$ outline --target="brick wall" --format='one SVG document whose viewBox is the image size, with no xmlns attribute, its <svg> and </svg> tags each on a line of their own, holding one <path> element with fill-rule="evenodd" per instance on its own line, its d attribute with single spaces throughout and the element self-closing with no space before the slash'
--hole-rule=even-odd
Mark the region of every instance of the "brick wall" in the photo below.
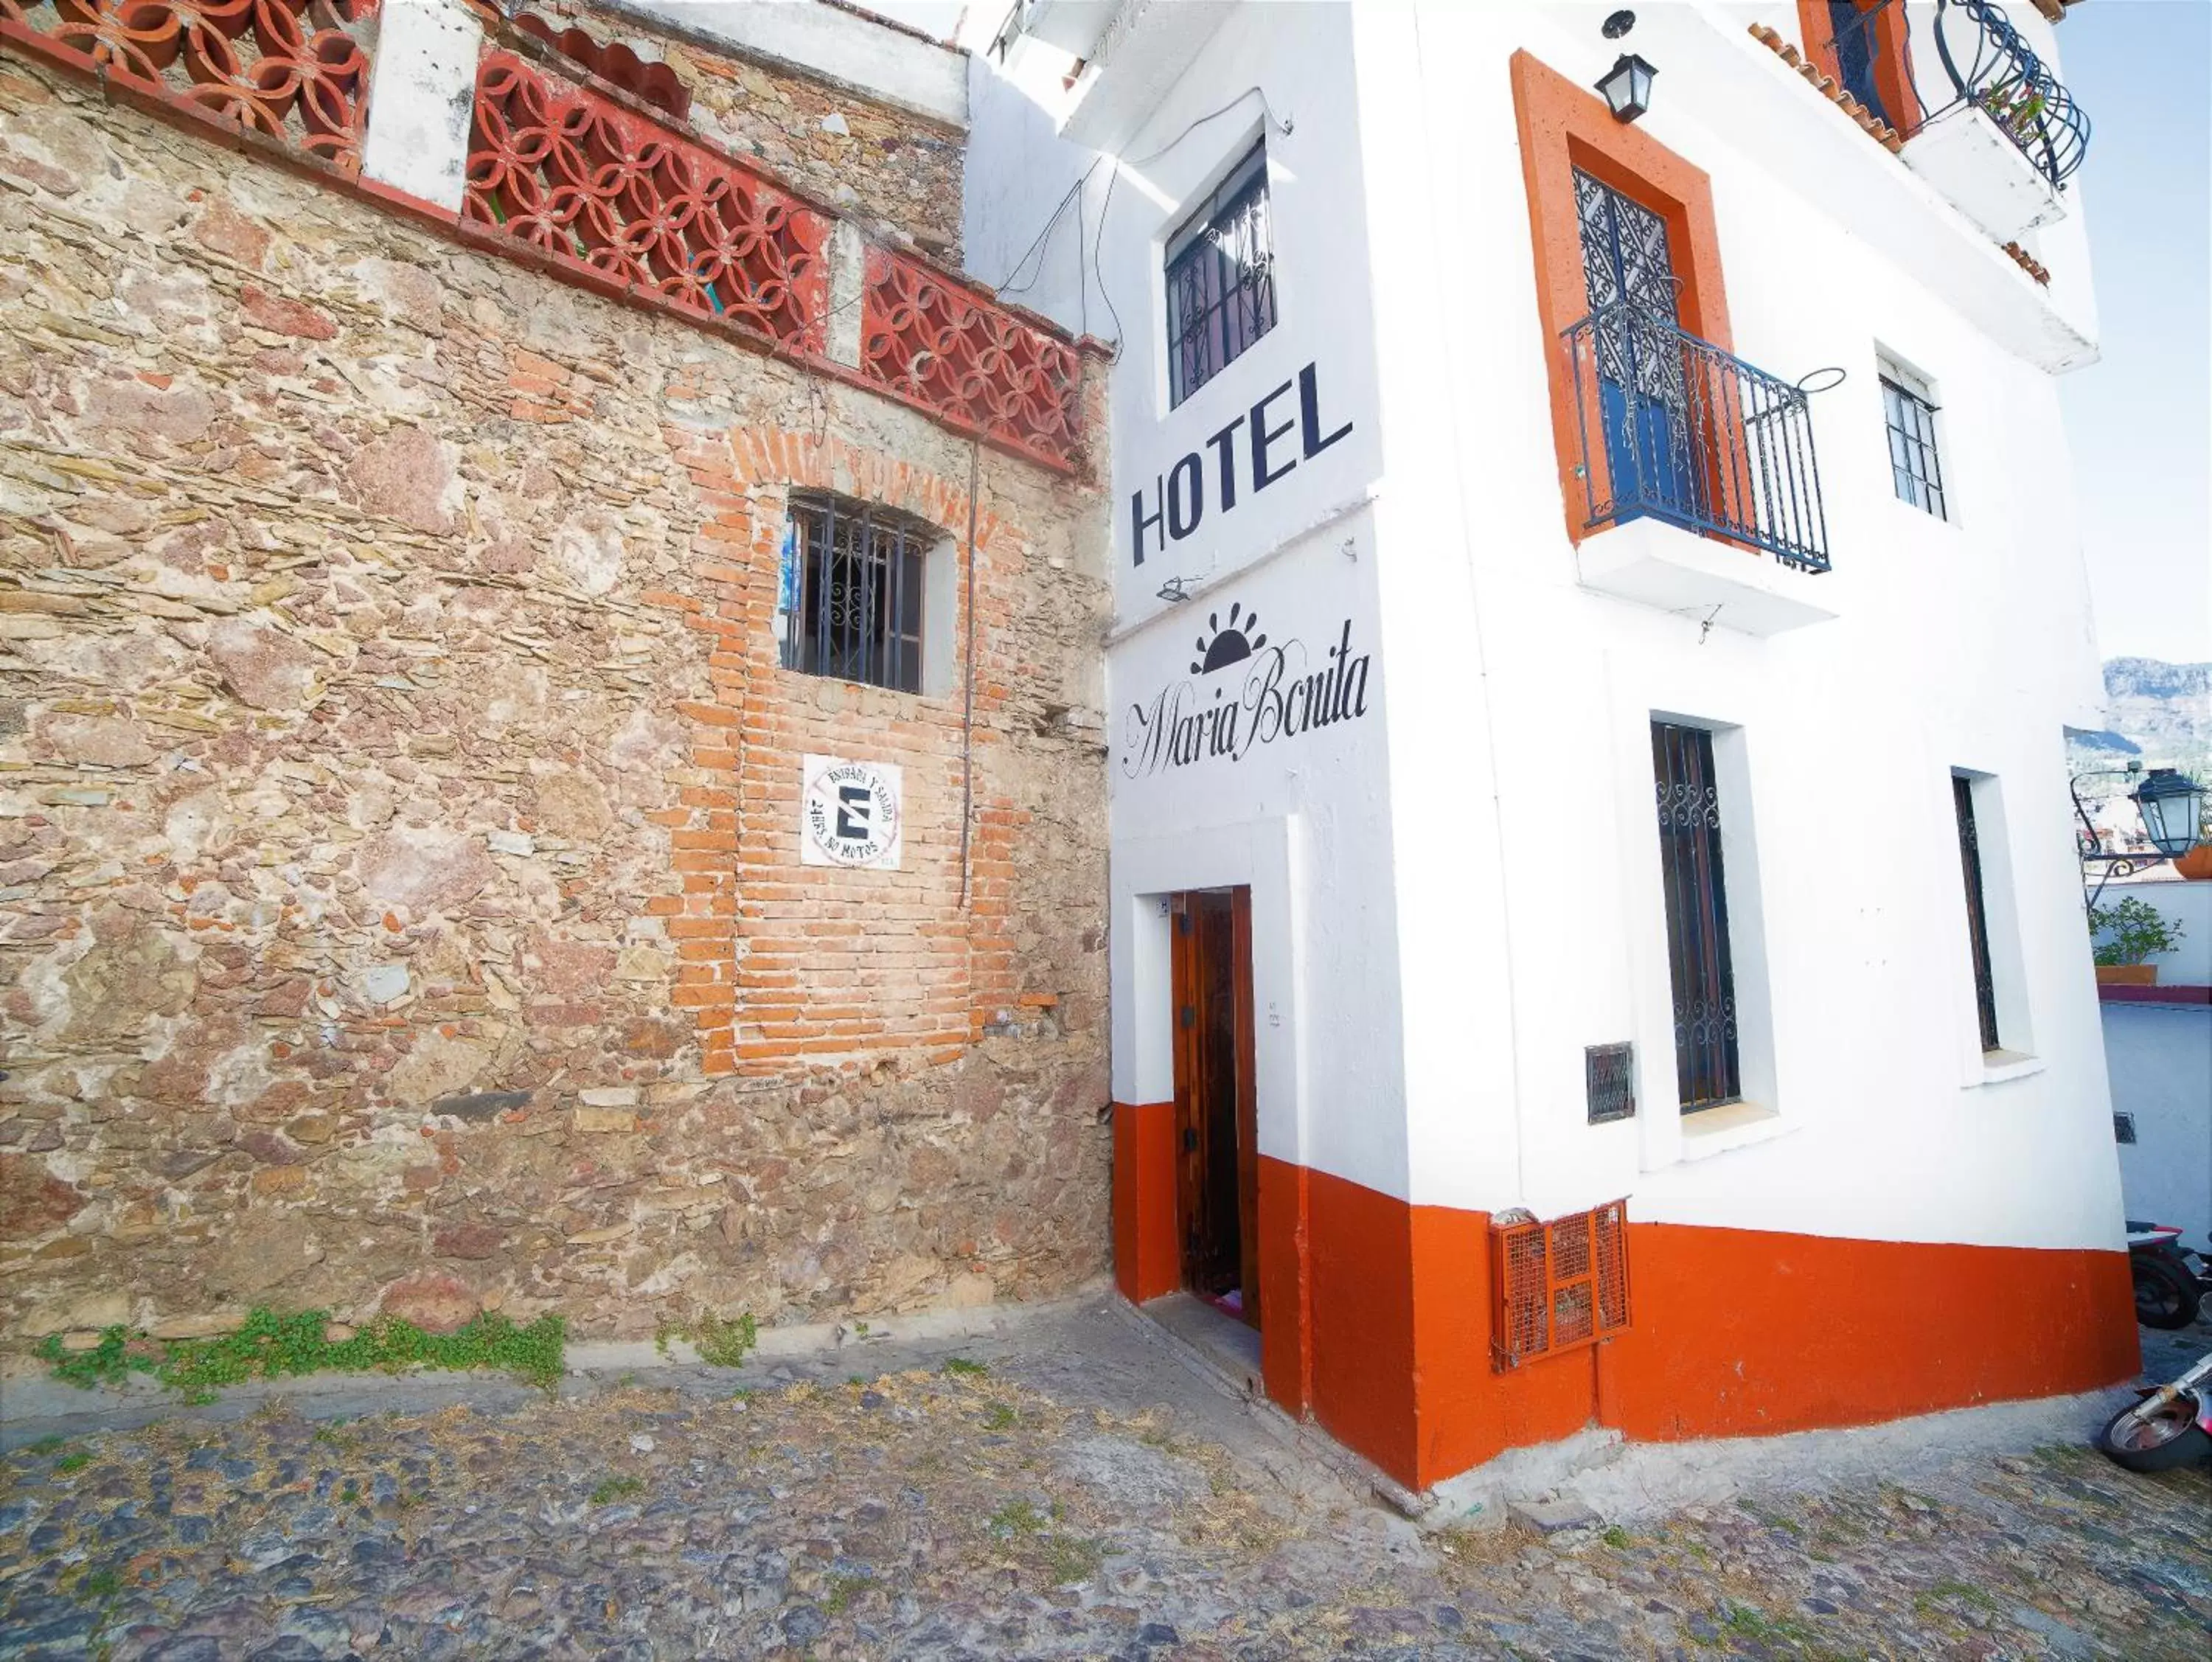
<svg viewBox="0 0 2212 1662">
<path fill-rule="evenodd" d="M 1091 490 L 985 448 L 980 457 L 972 899 L 959 905 L 962 697 L 896 695 L 782 672 L 768 630 L 787 491 L 821 484 L 888 502 L 964 536 L 970 447 L 908 408 L 471 250 L 12 62 L 0 66 L 0 1303 L 11 1336 L 118 1318 L 155 1322 L 263 1302 L 359 1312 L 430 1289 L 514 1311 L 563 1310 L 586 1331 L 638 1333 L 673 1306 L 802 1318 L 1061 1290 L 1100 1272 L 1106 1239 L 1103 750 L 1097 706 L 1105 526 Z M 833 872 L 798 863 L 799 754 L 811 749 L 902 764 L 911 819 L 899 873 Z"/>
</svg>

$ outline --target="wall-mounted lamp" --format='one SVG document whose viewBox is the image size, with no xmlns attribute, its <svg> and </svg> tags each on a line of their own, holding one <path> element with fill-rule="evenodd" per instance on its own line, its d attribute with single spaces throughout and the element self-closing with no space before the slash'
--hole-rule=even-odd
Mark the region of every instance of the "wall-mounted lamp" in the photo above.
<svg viewBox="0 0 2212 1662">
<path fill-rule="evenodd" d="M 2161 855 L 2172 861 L 2191 853 L 2199 842 L 2206 792 L 2204 786 L 2170 768 L 2154 768 L 2131 796 L 2137 806 L 2148 839 Z"/>
<path fill-rule="evenodd" d="M 2094 770 L 2075 776 L 2070 784 L 2080 830 L 2076 835 L 2081 864 L 2102 866 L 2091 900 L 2093 905 L 2107 881 L 2185 855 L 2204 841 L 2205 786 L 2171 768 L 2154 768 L 2128 795 L 2135 803 L 2154 854 L 2106 852 L 2078 790 L 2082 779 L 2122 774 L 2131 778 L 2142 770 L 2138 762 L 2123 770 Z"/>
<path fill-rule="evenodd" d="M 1616 120 L 1631 124 L 1649 110 L 1655 68 L 1636 53 L 1621 53 L 1613 65 L 1596 84 Z"/>
</svg>

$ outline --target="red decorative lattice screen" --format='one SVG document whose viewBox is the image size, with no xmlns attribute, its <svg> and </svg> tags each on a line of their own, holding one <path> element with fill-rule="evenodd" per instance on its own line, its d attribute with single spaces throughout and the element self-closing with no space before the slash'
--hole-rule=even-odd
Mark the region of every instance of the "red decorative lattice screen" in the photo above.
<svg viewBox="0 0 2212 1662">
<path fill-rule="evenodd" d="M 1629 1327 L 1625 1202 L 1617 1202 L 1547 1222 L 1494 1223 L 1492 1231 L 1494 1364 L 1501 1372 L 1537 1357 L 1587 1345 Z"/>
<path fill-rule="evenodd" d="M 507 52 L 489 52 L 479 70 L 463 217 L 497 228 L 569 264 L 702 314 L 723 318 L 797 349 L 819 353 L 824 344 L 826 220 L 724 157 L 592 92 L 566 84 Z"/>
<path fill-rule="evenodd" d="M 862 324 L 862 372 L 868 378 L 964 427 L 1063 465 L 1074 459 L 1079 422 L 1079 368 L 1076 350 L 1004 308 L 981 298 L 924 263 L 890 251 L 871 248 L 867 260 Z"/>
<path fill-rule="evenodd" d="M 358 172 L 370 77 L 370 53 L 351 32 L 374 12 L 377 0 L 0 0 L 0 36 L 52 59 L 220 125 L 267 135 L 352 174 Z"/>
</svg>

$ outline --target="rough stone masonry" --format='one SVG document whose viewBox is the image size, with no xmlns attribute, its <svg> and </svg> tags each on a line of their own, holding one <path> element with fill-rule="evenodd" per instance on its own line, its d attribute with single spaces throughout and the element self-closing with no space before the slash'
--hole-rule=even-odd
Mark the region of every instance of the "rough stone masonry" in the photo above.
<svg viewBox="0 0 2212 1662">
<path fill-rule="evenodd" d="M 0 1305 L 10 1340 L 113 1321 L 201 1331 L 255 1303 L 455 1321 L 477 1307 L 565 1313 L 583 1333 L 632 1336 L 693 1309 L 794 1319 L 1058 1291 L 1099 1272 L 1108 1241 L 1103 797 L 1097 645 L 1104 619 L 1103 519 L 1091 486 L 984 449 L 978 457 L 972 880 L 962 905 L 963 697 L 889 693 L 780 670 L 769 630 L 788 490 L 824 486 L 902 508 L 965 539 L 971 447 L 912 409 L 445 240 L 368 202 L 187 135 L 20 58 L 0 62 Z M 905 768 L 908 858 L 895 874 L 801 867 L 796 838 L 802 752 L 894 761 Z"/>
</svg>

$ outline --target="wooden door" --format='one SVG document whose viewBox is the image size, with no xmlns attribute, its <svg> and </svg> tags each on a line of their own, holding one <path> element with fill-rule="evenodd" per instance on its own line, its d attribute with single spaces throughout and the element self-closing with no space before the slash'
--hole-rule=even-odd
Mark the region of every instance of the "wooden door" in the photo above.
<svg viewBox="0 0 2212 1662">
<path fill-rule="evenodd" d="M 1249 959 L 1250 922 L 1249 889 L 1188 892 L 1176 898 L 1173 964 L 1179 1222 L 1184 1286 L 1208 1299 L 1237 1291 L 1243 1320 L 1258 1325 L 1256 1111 L 1251 1058 L 1254 1038 Z"/>
</svg>

